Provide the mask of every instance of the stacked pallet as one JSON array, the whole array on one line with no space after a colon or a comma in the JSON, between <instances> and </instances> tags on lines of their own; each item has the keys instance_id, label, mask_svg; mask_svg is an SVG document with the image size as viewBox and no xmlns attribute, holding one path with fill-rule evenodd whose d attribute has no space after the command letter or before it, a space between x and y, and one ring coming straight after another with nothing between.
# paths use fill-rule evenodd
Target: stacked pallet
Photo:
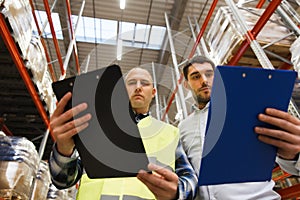
<instances>
[{"instance_id":1,"label":"stacked pallet","mask_svg":"<svg viewBox=\"0 0 300 200\"><path fill-rule=\"evenodd\" d=\"M299 55L300 49L300 37L298 37L298 39L294 41L294 43L292 44L290 49L291 53L291 60L293 64L294 68L298 73L298 77L300 78L300 53Z\"/></svg>"},{"instance_id":2,"label":"stacked pallet","mask_svg":"<svg viewBox=\"0 0 300 200\"><path fill-rule=\"evenodd\" d=\"M245 40L245 36L242 33L241 28L229 7L221 7L218 11L209 30L206 38L210 51L211 57L219 64L227 64L233 56L237 54L241 44ZM275 12L262 30L258 35L256 39L260 44L262 46L274 42L274 44L266 48L267 50L279 55L284 58L288 57L290 53L289 48L295 39L294 35L286 37L291 31L285 27L287 26L282 22L280 17ZM264 11L264 9L248 8L239 8L239 11L244 20L245 24L249 27L250 31L254 26ZM260 65L255 55L249 47L237 65L248 65L255 67L259 67ZM275 57L269 56L270 59L274 67L277 68L281 66L283 62Z\"/></svg>"}]
</instances>

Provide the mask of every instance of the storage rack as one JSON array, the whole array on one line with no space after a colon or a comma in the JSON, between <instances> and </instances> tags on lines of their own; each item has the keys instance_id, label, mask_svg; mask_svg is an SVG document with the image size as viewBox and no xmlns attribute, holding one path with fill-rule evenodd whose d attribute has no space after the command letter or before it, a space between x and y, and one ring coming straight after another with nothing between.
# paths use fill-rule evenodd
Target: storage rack
<instances>
[{"instance_id":1,"label":"storage rack","mask_svg":"<svg viewBox=\"0 0 300 200\"><path fill-rule=\"evenodd\" d=\"M47 160L55 138L48 139L50 126L49 116L53 110L51 110L55 99L51 89L51 83L50 79L55 80L56 79L44 41L38 37L32 35L31 18L31 14L36 19L32 1L18 0L18 2L14 1L0 1L0 57L2 64L0 71L1 91L1 112L4 119L1 117L1 129L7 136L21 136L29 138L39 149L39 161ZM25 121L32 129L32 133L20 132L18 129L22 130L22 126L18 126L18 120ZM5 125L7 118L16 118L13 122L11 132ZM32 192L37 183L34 177L32 184L29 199L32 199ZM43 72L43 59L46 60L45 65L47 65L51 74L51 79L47 69ZM42 59L37 61L41 66L34 66L33 61L38 58ZM67 195L67 191L60 191L60 195ZM23 99L22 105L18 104L20 98ZM6 113L16 113L12 116L8 116ZM53 187L53 192L56 192L57 188ZM72 50L77 46L73 43ZM41 67L41 69L33 68L35 67ZM37 52L31 49L36 48ZM26 39L25 43L21 39ZM38 53L34 55L29 55L33 53ZM19 26L23 29L18 30ZM41 32L38 26L39 34ZM37 176L39 171L35 172ZM45 49L45 55L43 54Z\"/></svg>"},{"instance_id":2,"label":"storage rack","mask_svg":"<svg viewBox=\"0 0 300 200\"><path fill-rule=\"evenodd\" d=\"M39 149L42 158L46 147L47 152L43 159L48 159L48 158L54 139L53 135L51 140L48 139L49 131L49 116L53 110L53 105L55 101L55 97L51 90L51 85L47 85L49 91L41 91L46 87L43 85L38 85L34 80L34 75L28 65L27 57L26 56L27 46L22 44L18 40L18 34L22 36L11 23L18 23L17 21L23 18L19 16L12 16L10 13L9 8L13 9L14 4L9 1L0 1L1 8L2 12L0 17L1 33L1 53L0 57L2 61L7 60L7 66L1 68L1 74L2 87L4 87L4 83L9 85L4 89L8 91L2 95L13 94L7 101L2 101L2 106L1 113L11 112L15 109L17 113L13 116L4 115L5 119L4 120L13 118L17 120L28 121L28 126L32 126L32 133L22 133L21 124L19 128L12 128L12 134L22 136L26 136L32 140ZM24 12L28 14L32 14L32 18L36 24L39 35L39 37L33 36L32 33L29 35L42 44L41 48L43 48L48 67L51 81L56 81L58 78L54 71L50 57L46 47L46 44L42 36L43 31L39 26L34 10L33 0L20 0L20 5L25 6ZM72 38L68 52L68 58L65 58L65 62L59 62L61 65L61 80L66 74L67 66L71 56L73 54L76 65L77 75L79 72L79 66L76 45L74 35L73 24L71 20L70 2L68 0L64 1L69 21L68 35ZM50 8L49 7L48 1L44 1L46 13L49 13L48 18L50 27L52 31L52 35L55 36L55 32L53 26ZM17 98L24 98L24 104L26 106L15 104L15 107L8 107L9 103L18 102ZM12 80L16 81L22 79L24 80L21 82L15 82L22 88L21 92L16 85L16 91L12 93ZM61 60L61 56L59 46L56 45L56 50L59 60ZM84 6L85 1L83 1L81 11L79 15L78 20L80 19ZM48 101L52 101L52 105L48 106L49 102L45 102L45 96ZM54 43L58 45L56 37L53 37ZM17 126L17 122L14 120L12 127ZM31 17L25 20L26 23L32 23L27 21L31 20ZM19 113L24 113L25 116L19 116ZM56 2L55 1L51 8L55 7ZM10 77L5 77L5 74L9 74ZM46 22L42 28L43 30L46 26ZM36 109L37 113L34 113L34 106ZM10 123L11 119L6 121ZM31 31L31 27L27 28ZM6 109L3 108L7 104ZM52 82L47 81L48 84ZM8 12L7 16L4 15Z\"/></svg>"},{"instance_id":3,"label":"storage rack","mask_svg":"<svg viewBox=\"0 0 300 200\"><path fill-rule=\"evenodd\" d=\"M235 52L236 52L233 56L228 62L223 64L233 65L237 65L239 61L250 45L262 67L271 69L275 69L267 56L265 52L259 44L255 39L264 26L267 22L271 16L277 9L281 2L281 0L277 0L269 3L269 4L265 11L261 16L251 31L244 23L241 18L242 17L238 12L233 1L226 1L227 4L234 13L235 17L239 22L240 26L243 27L243 32L245 39L239 47ZM211 14L215 8L218 1L214 0L211 6L209 13L204 21L203 25L200 30L192 50L188 58L191 58L194 54L199 43L203 36L209 20L210 20ZM178 83L169 100L166 109L166 111L163 115L162 120L163 120L175 97L178 89L182 80L182 76L178 79ZM295 116L296 116L300 119L299 110L292 99L289 108L289 112ZM290 68L291 64L289 58L282 60L288 64L284 64L279 68ZM201 45L206 47L201 51L207 55L206 44L202 40ZM264 1L259 1L256 8L260 8L264 3ZM295 24L293 27L296 35L299 29ZM174 68L178 68L182 63L178 65L173 61ZM171 42L176 37L171 35L169 39ZM184 99L185 98L182 93L178 95L181 96L180 99ZM176 53L172 53L173 59L176 59L175 54ZM172 46L171 45L171 52L176 50L172 50ZM191 32L193 32L193 28L191 28ZM288 16L281 16L286 18ZM184 104L180 107L185 106ZM279 55L278 57L282 59ZM196 26L198 26L196 22Z\"/></svg>"},{"instance_id":4,"label":"storage rack","mask_svg":"<svg viewBox=\"0 0 300 200\"><path fill-rule=\"evenodd\" d=\"M20 120L28 120L28 123L38 128L38 134L43 133L41 134L43 137L43 134L49 126L49 113L47 113L35 86L28 72L28 69L25 65L26 61L22 58L19 47L15 40L12 36L14 30L10 26L7 18L2 14L0 15L1 37L2 35L1 45L1 55L5 56L9 54L12 56L6 58L7 64L6 66L2 66L1 70L5 70L3 72L2 78L3 84L7 81L7 84L14 85L12 84L19 85L24 89L21 91L17 90L13 93L16 95L7 100L9 101L13 101L9 104L14 104L16 98L24 98L24 102L24 106L20 106L16 109L23 110L24 116L15 116L16 118L20 117ZM29 111L29 108L33 103L36 108L37 112L39 113L40 117L44 123L41 128L40 120L35 118L34 115L37 113ZM2 108L2 112L6 110L14 109L14 105L2 105L7 107L7 109ZM18 80L21 75L24 84L21 82L12 83L11 81ZM6 78L4 76L5 72L9 72L11 76ZM6 92L8 89L11 93L12 88L8 87L1 91ZM27 102L26 98L30 96L32 98L31 102ZM12 75L12 74L16 74L16 69L19 73L19 77L18 75ZM1 9L6 9L1 6ZM14 132L12 129L12 135ZM41 149L45 149L42 146ZM24 135L27 133L23 133Z\"/></svg>"}]
</instances>

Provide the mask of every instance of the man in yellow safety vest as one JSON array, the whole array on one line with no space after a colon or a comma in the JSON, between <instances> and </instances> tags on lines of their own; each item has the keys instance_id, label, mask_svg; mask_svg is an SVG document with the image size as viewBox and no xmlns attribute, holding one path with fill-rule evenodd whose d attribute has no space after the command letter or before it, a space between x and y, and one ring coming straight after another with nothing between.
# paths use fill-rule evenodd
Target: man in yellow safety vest
<instances>
[{"instance_id":1,"label":"man in yellow safety vest","mask_svg":"<svg viewBox=\"0 0 300 200\"><path fill-rule=\"evenodd\" d=\"M80 184L76 199L92 200L97 199L193 199L196 194L197 182L197 177L186 156L179 141L179 132L177 128L149 116L149 106L156 92L151 75L147 70L140 68L134 68L130 70L125 78L125 83L133 110L136 115L136 122L140 131L147 155L156 158L156 160L170 168L162 168L150 163L149 170L156 172L154 173L147 173L141 170L136 177L95 179L90 179L83 172L83 167L75 147L72 137L79 132L86 128L92 115L87 114L76 119L72 120L73 115L77 115L87 108L87 103L80 104L65 112L64 108L71 97L71 93L67 93L59 102L56 109L51 117L50 122L51 130L56 140L49 162L52 181L58 188L67 188L75 184L80 180Z\"/></svg>"}]
</instances>

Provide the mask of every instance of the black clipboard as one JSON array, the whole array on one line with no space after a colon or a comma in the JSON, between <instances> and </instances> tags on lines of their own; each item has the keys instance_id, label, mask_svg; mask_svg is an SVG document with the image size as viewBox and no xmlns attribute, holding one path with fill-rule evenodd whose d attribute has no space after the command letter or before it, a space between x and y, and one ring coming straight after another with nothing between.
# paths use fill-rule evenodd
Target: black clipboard
<instances>
[{"instance_id":1,"label":"black clipboard","mask_svg":"<svg viewBox=\"0 0 300 200\"><path fill-rule=\"evenodd\" d=\"M209 185L229 183L254 182L259 181L270 181L272 176L272 171L274 167L277 149L273 146L264 143L258 140L257 135L254 131L255 126L271 127L257 119L258 114L264 112L265 108L271 107L286 111L291 97L296 77L296 72L284 70L271 70L259 68L228 66L217 66L215 70L214 80L213 84L205 138L199 176L198 185Z\"/></svg>"},{"instance_id":2,"label":"black clipboard","mask_svg":"<svg viewBox=\"0 0 300 200\"><path fill-rule=\"evenodd\" d=\"M129 99L120 68L117 64L103 68L77 76L55 82L52 85L54 92L59 101L68 91L72 91L72 101L67 104L68 109L83 102L88 103L88 108L82 115L89 113L93 116L87 128L74 137L75 144L87 174L89 178L135 177L140 169L147 170L148 161L140 134L137 126L133 120L133 112L129 103Z\"/></svg>"}]
</instances>

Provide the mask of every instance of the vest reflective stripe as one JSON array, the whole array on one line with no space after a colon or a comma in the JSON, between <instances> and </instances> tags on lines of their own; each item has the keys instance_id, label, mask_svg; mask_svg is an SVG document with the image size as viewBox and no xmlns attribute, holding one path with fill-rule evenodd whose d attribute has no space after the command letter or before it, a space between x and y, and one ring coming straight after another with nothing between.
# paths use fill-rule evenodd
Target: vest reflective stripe
<instances>
[{"instance_id":1,"label":"vest reflective stripe","mask_svg":"<svg viewBox=\"0 0 300 200\"><path fill-rule=\"evenodd\" d=\"M105 195L101 195L100 200L119 200L120 196L115 196ZM145 199L138 197L134 196L124 195L122 200L145 200ZM150 200L152 199L148 199L146 200Z\"/></svg>"},{"instance_id":2,"label":"vest reflective stripe","mask_svg":"<svg viewBox=\"0 0 300 200\"><path fill-rule=\"evenodd\" d=\"M100 200L119 200L120 197L118 196L105 195L101 195Z\"/></svg>"},{"instance_id":3,"label":"vest reflective stripe","mask_svg":"<svg viewBox=\"0 0 300 200\"><path fill-rule=\"evenodd\" d=\"M155 199L155 197L149 189L140 181L136 177L122 178L93 179L89 179L85 173L80 180L80 186L77 195L77 200L112 200L121 199L125 200L146 199ZM162 163L165 165L170 166L174 171L175 167L175 153L179 138L178 129L175 127L157 120L151 117L146 117L139 122L138 125L143 141L146 152L149 157L155 157L157 162L155 163Z\"/></svg>"},{"instance_id":4,"label":"vest reflective stripe","mask_svg":"<svg viewBox=\"0 0 300 200\"><path fill-rule=\"evenodd\" d=\"M102 195L100 198L100 200L119 200L120 196L116 196ZM123 198L123 200L145 200L145 199L138 197L134 196L124 195ZM149 200L151 200L150 198Z\"/></svg>"}]
</instances>

